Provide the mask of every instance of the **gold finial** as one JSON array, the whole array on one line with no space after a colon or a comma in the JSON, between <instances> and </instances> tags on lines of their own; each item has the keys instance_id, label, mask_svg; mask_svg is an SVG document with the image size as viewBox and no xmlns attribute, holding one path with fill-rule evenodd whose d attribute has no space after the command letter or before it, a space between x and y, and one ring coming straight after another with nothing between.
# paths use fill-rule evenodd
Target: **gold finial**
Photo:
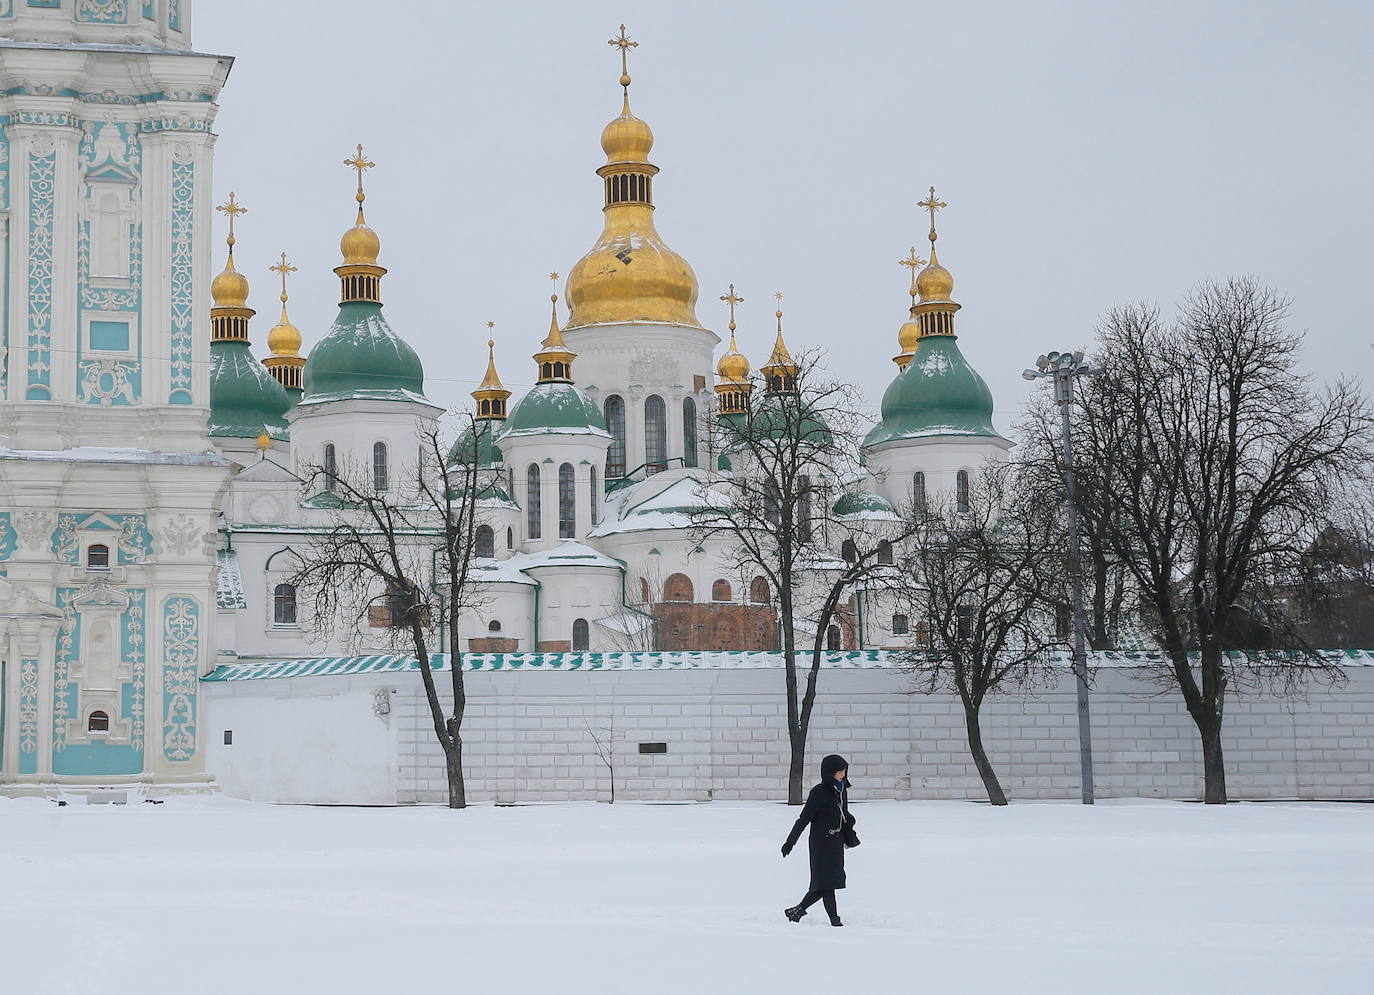
<instances>
[{"instance_id":1,"label":"gold finial","mask_svg":"<svg viewBox=\"0 0 1374 995\"><path fill-rule=\"evenodd\" d=\"M917 270L927 262L918 256L917 251L913 245L910 250L909 256L898 261L900 265L910 269L910 287L909 292L914 305L918 294L917 283Z\"/></svg>"},{"instance_id":2,"label":"gold finial","mask_svg":"<svg viewBox=\"0 0 1374 995\"><path fill-rule=\"evenodd\" d=\"M626 26L622 23L619 36L609 40L608 44L619 48L622 60L622 71L619 82L626 90L626 100L628 100L628 87L632 81L628 71L628 49L638 47L638 42L629 40L626 34Z\"/></svg>"},{"instance_id":3,"label":"gold finial","mask_svg":"<svg viewBox=\"0 0 1374 995\"><path fill-rule=\"evenodd\" d=\"M736 330L735 313L736 306L740 303L743 303L744 299L736 293L735 287L732 282L729 287L727 294L720 297L720 300L727 303L730 315L728 328L732 333Z\"/></svg>"},{"instance_id":4,"label":"gold finial","mask_svg":"<svg viewBox=\"0 0 1374 995\"><path fill-rule=\"evenodd\" d=\"M216 210L223 212L228 218L229 224L229 230L227 241L230 256L232 256L233 247L236 243L235 232L235 225L236 217L247 212L247 208L237 203L235 193L231 191L225 204L217 206Z\"/></svg>"},{"instance_id":5,"label":"gold finial","mask_svg":"<svg viewBox=\"0 0 1374 995\"><path fill-rule=\"evenodd\" d=\"M269 267L269 270L280 274L281 282L280 302L285 305L288 299L287 288L287 277L289 273L297 272L299 267L289 264L286 253L283 251L280 258L280 262Z\"/></svg>"},{"instance_id":6,"label":"gold finial","mask_svg":"<svg viewBox=\"0 0 1374 995\"><path fill-rule=\"evenodd\" d=\"M776 291L774 295L777 305L777 309L775 313L777 320L777 327L779 334L781 331L781 319L783 315L781 307L781 303L783 299L783 293L780 291Z\"/></svg>"},{"instance_id":7,"label":"gold finial","mask_svg":"<svg viewBox=\"0 0 1374 995\"><path fill-rule=\"evenodd\" d=\"M355 198L359 206L358 211L358 224L363 223L363 204L365 197L363 182L364 171L374 167L375 163L365 158L363 151L363 145L357 144L354 157L344 160L344 164L356 170L357 174L357 187Z\"/></svg>"},{"instance_id":8,"label":"gold finial","mask_svg":"<svg viewBox=\"0 0 1374 995\"><path fill-rule=\"evenodd\" d=\"M929 195L927 199L918 203L918 207L928 209L930 216L930 228L928 237L933 246L937 239L936 224L936 211L949 206L944 202L936 199L935 189L932 185L929 189Z\"/></svg>"},{"instance_id":9,"label":"gold finial","mask_svg":"<svg viewBox=\"0 0 1374 995\"><path fill-rule=\"evenodd\" d=\"M271 442L270 436L264 432L258 436L256 441L258 449L265 455L266 451L270 448Z\"/></svg>"},{"instance_id":10,"label":"gold finial","mask_svg":"<svg viewBox=\"0 0 1374 995\"><path fill-rule=\"evenodd\" d=\"M489 329L494 329L496 323L494 321L491 320L487 321L486 326ZM489 346L493 346L495 342L489 341Z\"/></svg>"}]
</instances>

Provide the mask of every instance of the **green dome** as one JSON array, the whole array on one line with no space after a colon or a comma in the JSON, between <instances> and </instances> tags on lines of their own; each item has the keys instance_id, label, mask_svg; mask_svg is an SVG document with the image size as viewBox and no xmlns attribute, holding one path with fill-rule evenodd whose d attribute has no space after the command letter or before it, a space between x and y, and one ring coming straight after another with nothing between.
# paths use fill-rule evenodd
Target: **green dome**
<instances>
[{"instance_id":1,"label":"green dome","mask_svg":"<svg viewBox=\"0 0 1374 995\"><path fill-rule=\"evenodd\" d=\"M992 425L993 397L984 380L968 363L958 348L956 337L951 335L927 335L918 341L910 362L889 385L881 401L881 421L867 435L864 444L868 446L906 439L942 436L972 436L1002 438Z\"/></svg>"},{"instance_id":2,"label":"green dome","mask_svg":"<svg viewBox=\"0 0 1374 995\"><path fill-rule=\"evenodd\" d=\"M796 410L788 410L789 405L794 406L800 402L798 394L787 392L768 392L754 406L750 416L738 415L721 416L720 422L727 439L732 435L761 438L794 431L803 447L814 449L831 445L834 440L831 431L823 417L804 411L799 418ZM730 445L727 440L727 450L738 450L742 444Z\"/></svg>"},{"instance_id":3,"label":"green dome","mask_svg":"<svg viewBox=\"0 0 1374 995\"><path fill-rule=\"evenodd\" d=\"M895 510L884 498L871 492L850 492L841 496L834 506L833 511L837 516L862 516L866 517L895 515Z\"/></svg>"},{"instance_id":4,"label":"green dome","mask_svg":"<svg viewBox=\"0 0 1374 995\"><path fill-rule=\"evenodd\" d=\"M571 383L561 382L538 383L516 403L497 436L503 439L515 435L562 434L588 434L609 437L601 410L593 400Z\"/></svg>"},{"instance_id":5,"label":"green dome","mask_svg":"<svg viewBox=\"0 0 1374 995\"><path fill-rule=\"evenodd\" d=\"M311 350L303 372L304 400L331 400L351 397L408 400L423 396L424 374L420 359L413 349L393 332L382 313L380 303L352 301L340 304L338 316L326 336Z\"/></svg>"},{"instance_id":6,"label":"green dome","mask_svg":"<svg viewBox=\"0 0 1374 995\"><path fill-rule=\"evenodd\" d=\"M289 438L285 416L293 404L287 392L262 364L253 357L249 343L245 341L220 340L212 342L210 362L210 402L209 435L217 437L256 439L265 433L274 439L283 440Z\"/></svg>"},{"instance_id":7,"label":"green dome","mask_svg":"<svg viewBox=\"0 0 1374 995\"><path fill-rule=\"evenodd\" d=\"M483 466L503 462L503 457L499 449L495 444L495 429L499 423L491 419L479 419L466 428L450 450L447 459L450 466L471 462L475 452L477 464Z\"/></svg>"}]
</instances>

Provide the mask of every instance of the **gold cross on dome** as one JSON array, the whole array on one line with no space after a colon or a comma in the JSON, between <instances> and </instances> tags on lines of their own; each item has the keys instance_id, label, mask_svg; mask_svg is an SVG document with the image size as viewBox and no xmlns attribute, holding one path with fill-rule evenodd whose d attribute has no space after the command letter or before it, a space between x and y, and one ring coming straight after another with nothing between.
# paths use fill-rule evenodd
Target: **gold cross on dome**
<instances>
[{"instance_id":1,"label":"gold cross on dome","mask_svg":"<svg viewBox=\"0 0 1374 995\"><path fill-rule=\"evenodd\" d=\"M781 306L781 302L783 299L784 294L780 291L776 291L774 295L779 307Z\"/></svg>"},{"instance_id":2,"label":"gold cross on dome","mask_svg":"<svg viewBox=\"0 0 1374 995\"><path fill-rule=\"evenodd\" d=\"M298 268L288 262L286 253L283 250L279 263L269 267L269 270L280 274L281 282L281 300L284 304L287 299L287 277L289 273L297 272Z\"/></svg>"},{"instance_id":3,"label":"gold cross on dome","mask_svg":"<svg viewBox=\"0 0 1374 995\"><path fill-rule=\"evenodd\" d=\"M936 199L935 189L933 186L929 188L929 195L927 199L918 203L918 207L928 209L930 216L930 231L933 242L935 231L935 217L938 210L949 206L944 202Z\"/></svg>"},{"instance_id":4,"label":"gold cross on dome","mask_svg":"<svg viewBox=\"0 0 1374 995\"><path fill-rule=\"evenodd\" d=\"M225 203L216 207L216 210L223 212L229 219L229 230L228 239L231 249L235 240L235 221L237 216L248 212L246 207L239 204L236 200L235 193L231 191Z\"/></svg>"},{"instance_id":5,"label":"gold cross on dome","mask_svg":"<svg viewBox=\"0 0 1374 995\"><path fill-rule=\"evenodd\" d=\"M630 81L627 61L628 49L638 47L638 42L629 40L626 34L626 26L622 23L619 36L609 40L608 44L619 48L622 59L622 75L621 82L622 86L628 86Z\"/></svg>"},{"instance_id":6,"label":"gold cross on dome","mask_svg":"<svg viewBox=\"0 0 1374 995\"><path fill-rule=\"evenodd\" d=\"M898 261L900 265L907 267L914 273L916 269L925 264L926 260L919 257L914 246L912 246L908 257Z\"/></svg>"},{"instance_id":7,"label":"gold cross on dome","mask_svg":"<svg viewBox=\"0 0 1374 995\"><path fill-rule=\"evenodd\" d=\"M494 329L496 323L492 320L486 321L486 326L489 329Z\"/></svg>"},{"instance_id":8,"label":"gold cross on dome","mask_svg":"<svg viewBox=\"0 0 1374 995\"><path fill-rule=\"evenodd\" d=\"M735 319L735 311L736 307L739 303L743 303L744 299L736 293L734 285L730 284L727 294L720 297L720 300L728 304L730 316L729 321L729 327L732 332L736 326Z\"/></svg>"},{"instance_id":9,"label":"gold cross on dome","mask_svg":"<svg viewBox=\"0 0 1374 995\"><path fill-rule=\"evenodd\" d=\"M354 156L343 161L345 165L355 169L357 173L358 198L361 202L363 195L363 176L365 170L375 167L375 163L365 158L363 151L363 146L358 143Z\"/></svg>"}]
</instances>

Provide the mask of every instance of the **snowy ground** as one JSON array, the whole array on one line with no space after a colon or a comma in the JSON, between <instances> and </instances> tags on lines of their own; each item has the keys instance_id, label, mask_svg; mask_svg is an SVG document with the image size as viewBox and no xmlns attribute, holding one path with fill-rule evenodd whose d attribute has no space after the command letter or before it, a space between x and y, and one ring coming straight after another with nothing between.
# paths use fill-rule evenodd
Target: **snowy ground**
<instances>
[{"instance_id":1,"label":"snowy ground","mask_svg":"<svg viewBox=\"0 0 1374 995\"><path fill-rule=\"evenodd\" d=\"M839 895L844 929L831 929L820 908L796 926L780 913L805 890L805 845L784 862L777 850L795 813L780 804L572 805L472 810L268 808L224 799L173 800L161 806L93 807L0 799L0 990L18 993L68 992L345 995L357 992L658 993L1169 992L1370 992L1374 984L1374 805L1256 804L1211 808L1185 803L1024 804L1001 810L960 802L855 804L863 846L849 856L850 887Z\"/></svg>"}]
</instances>

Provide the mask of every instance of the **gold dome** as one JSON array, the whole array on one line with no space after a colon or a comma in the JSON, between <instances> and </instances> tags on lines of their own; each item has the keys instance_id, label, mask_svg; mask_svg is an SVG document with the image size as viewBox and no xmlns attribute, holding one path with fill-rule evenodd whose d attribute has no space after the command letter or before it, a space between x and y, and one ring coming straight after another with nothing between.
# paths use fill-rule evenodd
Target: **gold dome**
<instances>
[{"instance_id":1,"label":"gold dome","mask_svg":"<svg viewBox=\"0 0 1374 995\"><path fill-rule=\"evenodd\" d=\"M211 291L215 307L225 307L240 308L245 307L249 291L248 279L234 268L231 239L229 256L224 270L212 280Z\"/></svg>"},{"instance_id":2,"label":"gold dome","mask_svg":"<svg viewBox=\"0 0 1374 995\"><path fill-rule=\"evenodd\" d=\"M739 352L736 343L734 330L732 329L728 351L722 357L718 363L717 368L718 375L725 380L739 383L746 382L751 372L751 366L746 356Z\"/></svg>"},{"instance_id":3,"label":"gold dome","mask_svg":"<svg viewBox=\"0 0 1374 995\"><path fill-rule=\"evenodd\" d=\"M267 342L270 352L275 356L295 357L300 355L300 350L302 343L302 335L295 325L290 321L285 304L283 304L280 320L269 332Z\"/></svg>"},{"instance_id":4,"label":"gold dome","mask_svg":"<svg viewBox=\"0 0 1374 995\"><path fill-rule=\"evenodd\" d=\"M646 163L653 144L653 133L648 124L632 114L626 94L621 115L607 124L601 134L601 145L607 157L607 164L626 163Z\"/></svg>"},{"instance_id":5,"label":"gold dome","mask_svg":"<svg viewBox=\"0 0 1374 995\"><path fill-rule=\"evenodd\" d=\"M914 319L904 323L899 330L899 347L903 354L909 354L913 352L920 337L920 326Z\"/></svg>"},{"instance_id":6,"label":"gold dome","mask_svg":"<svg viewBox=\"0 0 1374 995\"><path fill-rule=\"evenodd\" d=\"M955 284L951 273L939 263L933 243L930 262L917 277L916 287L922 301L949 301Z\"/></svg>"},{"instance_id":7,"label":"gold dome","mask_svg":"<svg viewBox=\"0 0 1374 995\"><path fill-rule=\"evenodd\" d=\"M375 231L366 225L362 208L360 203L355 226L347 230L341 238L340 247L345 265L357 264L376 265L380 249L380 240Z\"/></svg>"}]
</instances>

